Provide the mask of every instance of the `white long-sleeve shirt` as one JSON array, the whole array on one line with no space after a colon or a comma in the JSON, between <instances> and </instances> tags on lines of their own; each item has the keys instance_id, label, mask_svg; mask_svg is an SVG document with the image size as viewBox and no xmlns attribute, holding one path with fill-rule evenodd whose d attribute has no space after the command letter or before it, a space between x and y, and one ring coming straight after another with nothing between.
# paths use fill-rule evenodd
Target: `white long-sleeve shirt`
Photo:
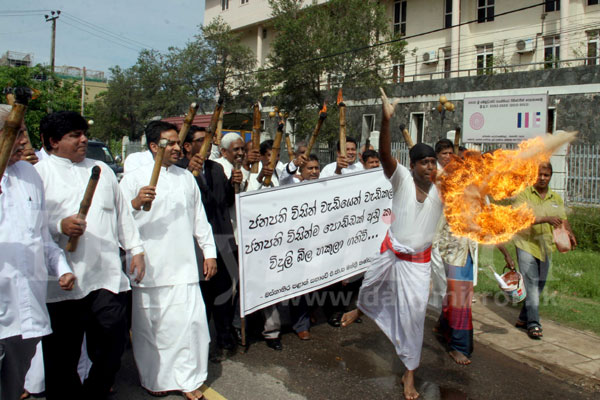
<instances>
[{"instance_id":1,"label":"white long-sleeve shirt","mask_svg":"<svg viewBox=\"0 0 600 400\"><path fill-rule=\"evenodd\" d=\"M33 167L28 163L20 161L7 168L0 184L3 192L0 196L0 339L21 335L25 339L43 336L51 333L50 323L46 307L47 283L49 274L56 280L65 273L72 272L62 251L52 239L49 233L42 180Z\"/></svg>"},{"instance_id":2,"label":"white long-sleeve shirt","mask_svg":"<svg viewBox=\"0 0 600 400\"><path fill-rule=\"evenodd\" d=\"M320 175L321 178L329 177L335 175L335 171L337 166L337 162L335 161L329 164L328 164L321 170ZM341 171L342 174L346 174L360 171L364 170L364 166L359 162L355 162L354 164L350 164L347 168L343 168Z\"/></svg>"},{"instance_id":3,"label":"white long-sleeve shirt","mask_svg":"<svg viewBox=\"0 0 600 400\"><path fill-rule=\"evenodd\" d=\"M262 160L259 163L259 173L250 173L248 179L248 185L246 191L250 191L257 190L264 188L263 183L258 181L259 174L263 167ZM272 187L277 187L280 185L279 180L279 174L276 168L271 178Z\"/></svg>"},{"instance_id":4,"label":"white long-sleeve shirt","mask_svg":"<svg viewBox=\"0 0 600 400\"><path fill-rule=\"evenodd\" d=\"M124 174L132 172L140 167L149 165L153 165L154 159L152 154L150 150L145 150L147 151L143 151L129 154L126 158L124 162L123 170Z\"/></svg>"},{"instance_id":5,"label":"white long-sleeve shirt","mask_svg":"<svg viewBox=\"0 0 600 400\"><path fill-rule=\"evenodd\" d=\"M48 288L48 303L74 299L81 299L94 290L105 289L115 293L126 291L130 288L129 280L123 271L119 251L119 245L134 255L143 252L142 242L128 205L121 194L115 174L104 162L85 158L82 162L74 163L67 159L52 155L48 158L34 165L43 180L49 220L49 229L55 241L64 250L69 237L61 232L61 222L64 218L77 214L90 177L92 168L97 165L101 167L101 173L86 220L88 224L83 235L79 237L78 245L75 252L66 252L68 262L77 278L73 291L61 291L57 282L50 282Z\"/></svg>"},{"instance_id":6,"label":"white long-sleeve shirt","mask_svg":"<svg viewBox=\"0 0 600 400\"><path fill-rule=\"evenodd\" d=\"M191 172L173 165L167 168L162 166L156 189L156 196L149 211L135 210L131 205L131 200L135 198L141 188L149 184L153 168L140 168L124 176L120 184L125 198L131 209L145 246L146 275L140 284L131 283L140 287L158 287L194 283L199 282L198 269L193 240L195 238L203 252L205 258L216 258L216 250L211 227L206 217L198 186Z\"/></svg>"}]
</instances>

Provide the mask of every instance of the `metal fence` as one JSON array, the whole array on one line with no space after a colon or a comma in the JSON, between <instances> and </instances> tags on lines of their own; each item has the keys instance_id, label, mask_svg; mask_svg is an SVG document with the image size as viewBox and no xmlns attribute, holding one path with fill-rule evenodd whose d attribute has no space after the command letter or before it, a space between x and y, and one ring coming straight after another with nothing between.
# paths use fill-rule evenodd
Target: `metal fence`
<instances>
[{"instance_id":1,"label":"metal fence","mask_svg":"<svg viewBox=\"0 0 600 400\"><path fill-rule=\"evenodd\" d=\"M566 157L567 169L567 201L571 203L578 203L592 205L600 205L600 145L571 145Z\"/></svg>"}]
</instances>

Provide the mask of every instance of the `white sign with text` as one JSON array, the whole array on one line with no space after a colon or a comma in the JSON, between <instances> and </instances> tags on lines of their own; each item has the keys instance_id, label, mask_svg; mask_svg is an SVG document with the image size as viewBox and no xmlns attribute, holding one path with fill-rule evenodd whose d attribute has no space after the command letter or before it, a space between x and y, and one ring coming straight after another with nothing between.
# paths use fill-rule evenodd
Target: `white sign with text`
<instances>
[{"instance_id":1,"label":"white sign with text","mask_svg":"<svg viewBox=\"0 0 600 400\"><path fill-rule=\"evenodd\" d=\"M239 237L240 284L241 316L245 315L277 303L321 288L363 272L379 249L389 225L391 210L392 189L382 170L378 169L354 174L304 182L299 184L244 193L240 194L236 202Z\"/></svg>"},{"instance_id":2,"label":"white sign with text","mask_svg":"<svg viewBox=\"0 0 600 400\"><path fill-rule=\"evenodd\" d=\"M462 138L465 143L473 142L480 143L517 143L546 133L547 127L547 94L538 95L524 95L469 98L464 99L463 129Z\"/></svg>"}]
</instances>

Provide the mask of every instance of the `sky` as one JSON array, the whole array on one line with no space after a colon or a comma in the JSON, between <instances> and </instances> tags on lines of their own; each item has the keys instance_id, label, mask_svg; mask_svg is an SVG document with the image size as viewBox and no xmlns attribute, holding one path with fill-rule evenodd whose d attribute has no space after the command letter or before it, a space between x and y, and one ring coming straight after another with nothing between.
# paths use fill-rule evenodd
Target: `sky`
<instances>
[{"instance_id":1,"label":"sky","mask_svg":"<svg viewBox=\"0 0 600 400\"><path fill-rule=\"evenodd\" d=\"M55 62L55 66L67 65L102 71L109 75L109 68L116 65L127 68L135 64L139 51L145 48L152 48L165 53L170 46L181 47L200 31L198 27L203 21L205 0L54 0L0 1L0 53L4 54L7 50L34 54L34 63L50 64L51 34L51 22L46 22L44 15L49 14L51 10L60 10L61 14L57 20Z\"/></svg>"}]
</instances>

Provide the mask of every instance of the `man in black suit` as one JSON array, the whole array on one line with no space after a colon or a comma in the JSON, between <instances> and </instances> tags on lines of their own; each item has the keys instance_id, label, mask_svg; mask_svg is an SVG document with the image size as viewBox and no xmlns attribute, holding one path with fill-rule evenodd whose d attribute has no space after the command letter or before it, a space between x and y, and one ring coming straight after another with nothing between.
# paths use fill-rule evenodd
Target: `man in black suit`
<instances>
[{"instance_id":1,"label":"man in black suit","mask_svg":"<svg viewBox=\"0 0 600 400\"><path fill-rule=\"evenodd\" d=\"M234 310L232 299L238 277L237 246L235 242L228 208L235 203L234 184L242 182L242 172L234 169L230 179L227 178L221 165L211 160L204 160L199 152L206 133L204 128L192 125L183 144L184 157L179 161L178 165L191 171L198 171L196 178L201 193L203 205L212 228L217 250L217 274L208 281L201 281L200 284L206 308L208 321L213 316L216 332L216 340L217 350L211 357L212 362L222 360L223 349L232 354L235 349L232 325ZM203 266L202 253L197 251L198 265Z\"/></svg>"}]
</instances>

